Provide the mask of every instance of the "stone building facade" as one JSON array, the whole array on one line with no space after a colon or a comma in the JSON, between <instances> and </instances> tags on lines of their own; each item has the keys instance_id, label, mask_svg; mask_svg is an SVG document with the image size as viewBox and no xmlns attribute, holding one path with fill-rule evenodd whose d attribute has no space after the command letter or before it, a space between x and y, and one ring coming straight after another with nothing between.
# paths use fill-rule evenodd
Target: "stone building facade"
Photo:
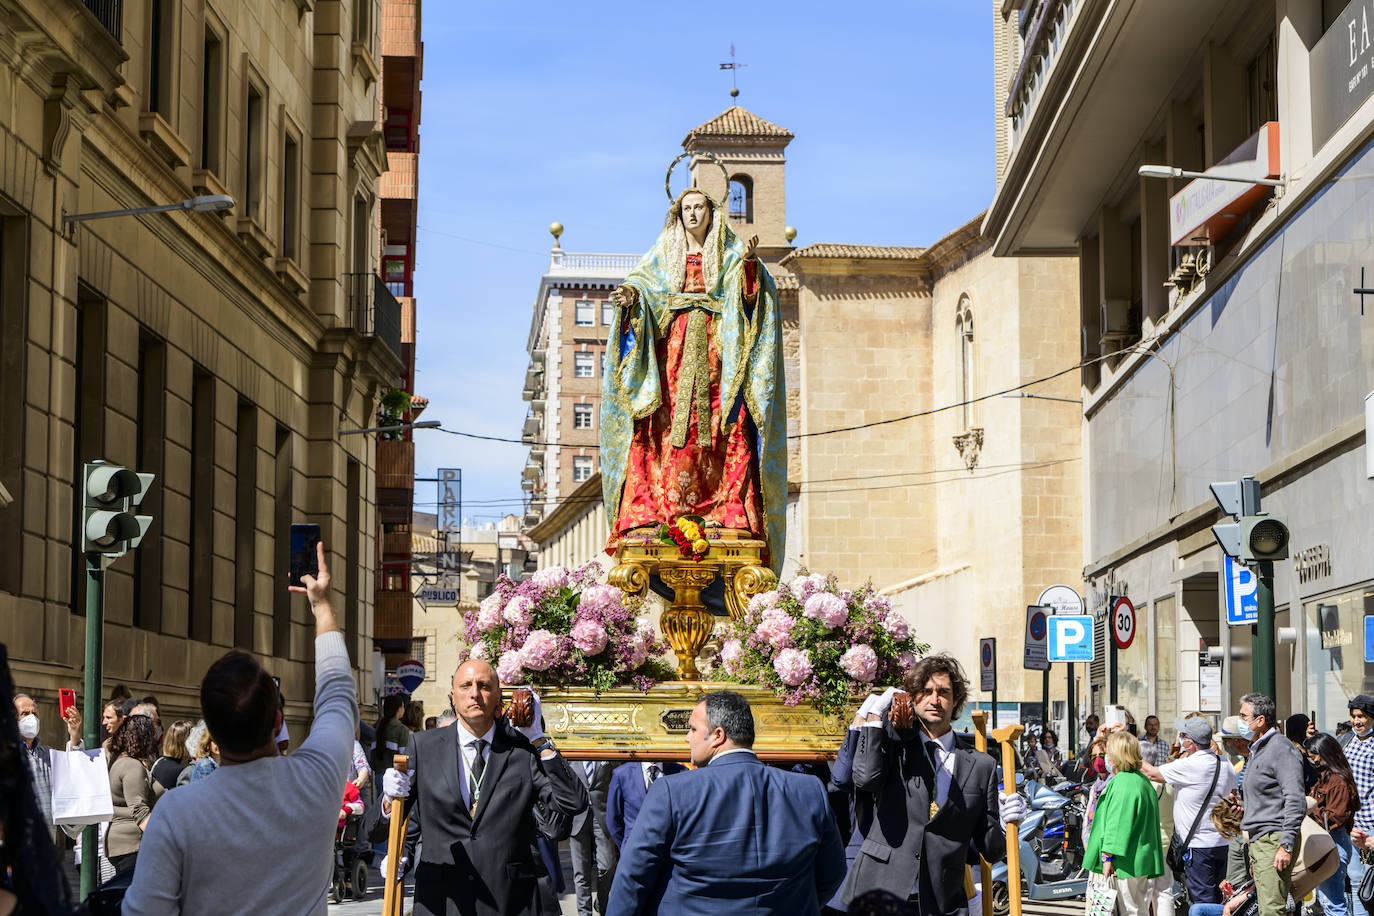
<instances>
[{"instance_id":1,"label":"stone building facade","mask_svg":"<svg viewBox=\"0 0 1374 916\"><path fill-rule=\"evenodd\" d=\"M16 683L39 699L52 743L57 740L56 690L81 685L85 605L73 499L82 463L100 457L157 475L143 508L155 521L141 548L113 563L106 576L103 692L118 681L161 699L164 718L194 717L200 676L212 661L232 646L255 652L281 680L294 737L304 733L313 691L313 623L305 601L287 595L287 527L296 520L320 523L333 567L337 608L359 679L371 654L376 519L373 442L368 435L338 436L339 429L369 426L381 391L401 377L399 315L372 284L349 285L348 273L377 273L377 184L386 164L379 114L377 6L333 0L220 4L6 0L0 4L5 105L0 114L0 398L3 409L0 481L13 500L0 511L7 552L0 571L0 641L8 646ZM171 212L64 224L64 215L166 204L209 193L231 193L234 207L224 212Z\"/></svg>"}]
</instances>

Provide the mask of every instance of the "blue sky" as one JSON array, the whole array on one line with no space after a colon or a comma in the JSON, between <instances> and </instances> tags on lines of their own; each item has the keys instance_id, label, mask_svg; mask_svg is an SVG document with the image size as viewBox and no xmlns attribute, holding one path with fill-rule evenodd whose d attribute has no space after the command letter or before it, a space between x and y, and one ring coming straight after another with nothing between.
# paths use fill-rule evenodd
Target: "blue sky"
<instances>
[{"instance_id":1,"label":"blue sky","mask_svg":"<svg viewBox=\"0 0 1374 916\"><path fill-rule=\"evenodd\" d=\"M787 222L798 229L797 243L927 245L987 207L993 191L992 4L984 0L912 0L845 5L821 2L707 4L585 3L464 4L432 0L423 6L424 63L416 291L418 307L417 392L431 398L425 417L464 432L518 438L527 405L520 399L533 301L548 261L550 221L564 223L563 247L570 251L641 252L656 238L664 211L663 171L688 131L729 107L730 74L719 70L733 41L739 62L740 105L796 134L788 149ZM520 473L528 448L418 431L416 476L432 477L437 466L463 468L465 517L480 523L520 509ZM433 484L417 484L416 510L432 512Z\"/></svg>"}]
</instances>

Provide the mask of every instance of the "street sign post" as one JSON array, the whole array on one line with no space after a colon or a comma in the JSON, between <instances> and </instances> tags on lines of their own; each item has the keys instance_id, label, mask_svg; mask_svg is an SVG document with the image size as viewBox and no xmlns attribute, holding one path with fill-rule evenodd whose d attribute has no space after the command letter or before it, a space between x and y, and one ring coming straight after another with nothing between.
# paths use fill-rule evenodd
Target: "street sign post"
<instances>
[{"instance_id":1,"label":"street sign post","mask_svg":"<svg viewBox=\"0 0 1374 916\"><path fill-rule=\"evenodd\" d=\"M1258 584L1254 571L1247 566L1228 555L1224 555L1224 576L1227 622L1229 626L1251 626L1257 624L1259 619Z\"/></svg>"},{"instance_id":2,"label":"street sign post","mask_svg":"<svg viewBox=\"0 0 1374 916\"><path fill-rule=\"evenodd\" d=\"M1049 662L1092 662L1095 656L1094 649L1094 622L1091 615L1060 616L1056 615L1048 619L1047 657Z\"/></svg>"},{"instance_id":3,"label":"street sign post","mask_svg":"<svg viewBox=\"0 0 1374 916\"><path fill-rule=\"evenodd\" d=\"M1075 588L1062 584L1056 584L1044 589L1035 603L1041 606L1053 608L1054 615L1080 616L1085 613L1084 599ZM1066 685L1067 717L1071 727L1067 729L1068 735L1068 749L1072 753L1077 751L1077 738L1076 729L1071 726L1076 717L1076 705L1075 671L1073 663L1068 663L1066 670ZM1048 696L1048 685L1044 688Z\"/></svg>"},{"instance_id":4,"label":"street sign post","mask_svg":"<svg viewBox=\"0 0 1374 916\"><path fill-rule=\"evenodd\" d=\"M1037 605L1028 605L1027 610L1023 667L1029 670L1047 671L1049 667L1046 651L1047 621L1050 609Z\"/></svg>"},{"instance_id":5,"label":"street sign post","mask_svg":"<svg viewBox=\"0 0 1374 916\"><path fill-rule=\"evenodd\" d=\"M980 642L979 660L980 664L980 680L981 690L991 693L991 720L993 727L997 726L997 677L996 638L982 638Z\"/></svg>"},{"instance_id":6,"label":"street sign post","mask_svg":"<svg viewBox=\"0 0 1374 916\"><path fill-rule=\"evenodd\" d=\"M437 603L456 604L458 600L458 589L425 588L420 590L417 597L422 601L428 603Z\"/></svg>"},{"instance_id":7,"label":"street sign post","mask_svg":"<svg viewBox=\"0 0 1374 916\"><path fill-rule=\"evenodd\" d=\"M1136 613L1133 605L1127 597L1119 597L1113 606L1112 621L1114 643L1118 648L1124 650L1129 648L1133 641L1136 630Z\"/></svg>"}]
</instances>

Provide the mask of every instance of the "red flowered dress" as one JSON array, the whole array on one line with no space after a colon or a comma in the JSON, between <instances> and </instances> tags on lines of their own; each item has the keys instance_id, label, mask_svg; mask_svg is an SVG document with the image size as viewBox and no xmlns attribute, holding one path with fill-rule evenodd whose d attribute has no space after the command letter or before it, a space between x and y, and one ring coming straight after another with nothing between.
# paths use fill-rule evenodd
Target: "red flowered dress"
<instances>
[{"instance_id":1,"label":"red flowered dress","mask_svg":"<svg viewBox=\"0 0 1374 916\"><path fill-rule=\"evenodd\" d=\"M617 523L613 527L608 553L622 534L639 526L668 523L683 515L699 515L709 522L759 535L763 534L763 518L755 457L757 435L746 409L741 405L738 422L722 434L725 417L721 405L721 359L712 320L707 325L710 404L710 442L700 442L695 405L690 412L685 448L674 448L669 441L686 341L689 310L676 312L667 333L655 344L663 400L652 416L636 422L630 446L627 471ZM706 293L700 254L687 254L683 293ZM752 306L758 290L753 261L745 263L745 304ZM680 396L691 399L691 393L683 390Z\"/></svg>"}]
</instances>

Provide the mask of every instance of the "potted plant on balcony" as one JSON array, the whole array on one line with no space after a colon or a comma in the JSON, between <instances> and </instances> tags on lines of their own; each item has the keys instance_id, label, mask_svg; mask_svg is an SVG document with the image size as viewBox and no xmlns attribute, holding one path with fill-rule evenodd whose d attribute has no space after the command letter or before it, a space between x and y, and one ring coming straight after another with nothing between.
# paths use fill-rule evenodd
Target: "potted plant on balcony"
<instances>
[{"instance_id":1,"label":"potted plant on balcony","mask_svg":"<svg viewBox=\"0 0 1374 916\"><path fill-rule=\"evenodd\" d=\"M391 426L398 425L404 422L405 414L410 410L413 398L411 393L399 388L393 388L386 391L379 400L378 417L378 426ZM379 433L379 439L391 440L404 438L404 431L396 431Z\"/></svg>"}]
</instances>

